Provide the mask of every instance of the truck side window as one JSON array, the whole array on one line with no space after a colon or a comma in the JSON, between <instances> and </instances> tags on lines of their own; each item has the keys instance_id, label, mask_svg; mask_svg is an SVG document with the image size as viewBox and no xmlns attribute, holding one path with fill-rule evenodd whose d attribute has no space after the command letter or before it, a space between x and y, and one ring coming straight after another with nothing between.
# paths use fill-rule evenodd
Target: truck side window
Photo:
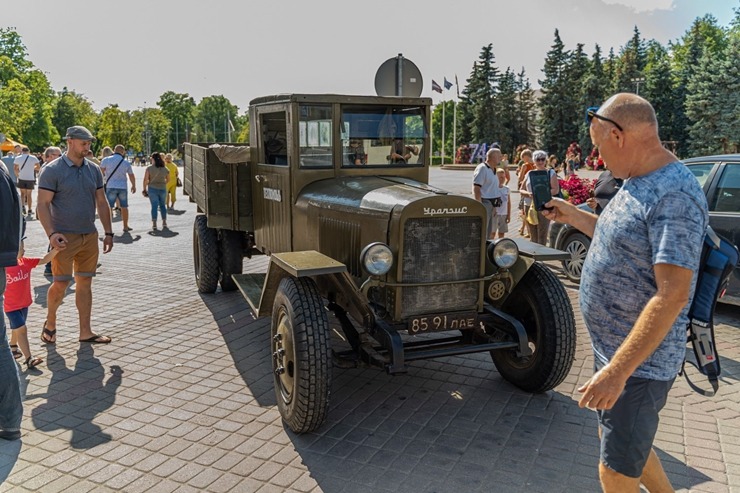
<instances>
[{"instance_id":1,"label":"truck side window","mask_svg":"<svg viewBox=\"0 0 740 493\"><path fill-rule=\"evenodd\" d=\"M299 132L299 143L300 167L331 167L333 164L332 147L333 135L331 106L305 105L300 107Z\"/></svg>"},{"instance_id":2,"label":"truck side window","mask_svg":"<svg viewBox=\"0 0 740 493\"><path fill-rule=\"evenodd\" d=\"M263 144L265 164L288 165L287 128L285 112L276 112L274 113L265 113L260 116L261 120L261 129Z\"/></svg>"}]
</instances>

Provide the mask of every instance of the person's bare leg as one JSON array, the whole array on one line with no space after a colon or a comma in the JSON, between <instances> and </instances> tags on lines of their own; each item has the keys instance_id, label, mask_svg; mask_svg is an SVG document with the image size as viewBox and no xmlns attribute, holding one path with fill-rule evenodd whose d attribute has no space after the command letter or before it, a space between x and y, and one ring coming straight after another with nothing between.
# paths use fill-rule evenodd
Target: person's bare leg
<instances>
[{"instance_id":1,"label":"person's bare leg","mask_svg":"<svg viewBox=\"0 0 740 493\"><path fill-rule=\"evenodd\" d=\"M69 284L69 281L54 281L48 290L47 295L47 309L46 328L52 331L56 329L57 315L57 311L63 300L67 288ZM49 342L54 342L57 337L51 337Z\"/></svg>"},{"instance_id":2,"label":"person's bare leg","mask_svg":"<svg viewBox=\"0 0 740 493\"><path fill-rule=\"evenodd\" d=\"M129 225L128 227L129 212L127 207L125 208L121 208L121 214L123 225L124 231L128 230Z\"/></svg>"},{"instance_id":3,"label":"person's bare leg","mask_svg":"<svg viewBox=\"0 0 740 493\"><path fill-rule=\"evenodd\" d=\"M647 488L650 493L672 493L675 491L672 486L666 474L661 462L654 449L652 449L639 481Z\"/></svg>"},{"instance_id":4,"label":"person's bare leg","mask_svg":"<svg viewBox=\"0 0 740 493\"><path fill-rule=\"evenodd\" d=\"M619 473L610 469L600 462L599 465L599 476L604 493L640 493L640 478L632 478Z\"/></svg>"},{"instance_id":5,"label":"person's bare leg","mask_svg":"<svg viewBox=\"0 0 740 493\"><path fill-rule=\"evenodd\" d=\"M92 277L80 276L75 276L75 299L79 317L80 333L79 339L87 339L93 336L91 328L91 320L92 292L91 288L92 282Z\"/></svg>"},{"instance_id":6,"label":"person's bare leg","mask_svg":"<svg viewBox=\"0 0 740 493\"><path fill-rule=\"evenodd\" d=\"M31 352L29 343L27 335L27 328L25 325L12 330L13 335L17 337L17 344L23 356L24 361L31 357Z\"/></svg>"}]
</instances>

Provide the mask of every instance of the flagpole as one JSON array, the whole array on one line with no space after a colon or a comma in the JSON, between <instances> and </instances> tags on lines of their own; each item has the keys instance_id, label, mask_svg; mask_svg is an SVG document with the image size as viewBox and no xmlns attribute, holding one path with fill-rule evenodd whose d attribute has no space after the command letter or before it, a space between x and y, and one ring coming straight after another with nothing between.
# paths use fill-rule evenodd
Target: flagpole
<instances>
[{"instance_id":1,"label":"flagpole","mask_svg":"<svg viewBox=\"0 0 740 493\"><path fill-rule=\"evenodd\" d=\"M453 99L453 164L456 156L457 147L456 142L456 115L457 103L458 102Z\"/></svg>"},{"instance_id":2,"label":"flagpole","mask_svg":"<svg viewBox=\"0 0 740 493\"><path fill-rule=\"evenodd\" d=\"M445 144L444 140L445 136L445 102L443 99L442 104L443 108L442 115L442 131L441 154L441 165L444 165L445 149Z\"/></svg>"}]
</instances>

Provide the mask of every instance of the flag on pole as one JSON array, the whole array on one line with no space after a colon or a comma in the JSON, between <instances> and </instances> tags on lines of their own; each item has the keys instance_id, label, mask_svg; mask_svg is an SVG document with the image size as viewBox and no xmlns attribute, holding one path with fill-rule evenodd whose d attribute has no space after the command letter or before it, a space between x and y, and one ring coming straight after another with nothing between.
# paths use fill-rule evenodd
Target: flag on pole
<instances>
[{"instance_id":1,"label":"flag on pole","mask_svg":"<svg viewBox=\"0 0 740 493\"><path fill-rule=\"evenodd\" d=\"M432 80L432 90L438 92L438 93L442 93L443 92L441 87L436 81Z\"/></svg>"},{"instance_id":2,"label":"flag on pole","mask_svg":"<svg viewBox=\"0 0 740 493\"><path fill-rule=\"evenodd\" d=\"M455 83L457 94L458 100L460 97L459 88L459 84L457 75L455 75Z\"/></svg>"},{"instance_id":3,"label":"flag on pole","mask_svg":"<svg viewBox=\"0 0 740 493\"><path fill-rule=\"evenodd\" d=\"M444 77L444 86L446 90L449 90L453 85L453 83L452 83L445 78L447 77Z\"/></svg>"},{"instance_id":4,"label":"flag on pole","mask_svg":"<svg viewBox=\"0 0 740 493\"><path fill-rule=\"evenodd\" d=\"M229 117L228 121L228 125L231 132L235 131L235 128L231 119Z\"/></svg>"}]
</instances>

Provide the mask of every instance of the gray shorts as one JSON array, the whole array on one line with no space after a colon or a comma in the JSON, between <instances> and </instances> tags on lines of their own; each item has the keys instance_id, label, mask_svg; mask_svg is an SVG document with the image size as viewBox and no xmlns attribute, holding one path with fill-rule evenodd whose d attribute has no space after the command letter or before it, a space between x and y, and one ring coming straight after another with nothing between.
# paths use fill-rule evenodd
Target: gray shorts
<instances>
[{"instance_id":1,"label":"gray shorts","mask_svg":"<svg viewBox=\"0 0 740 493\"><path fill-rule=\"evenodd\" d=\"M507 216L505 215L494 215L492 218L492 233L504 233L508 232L508 224L506 221Z\"/></svg>"},{"instance_id":2,"label":"gray shorts","mask_svg":"<svg viewBox=\"0 0 740 493\"><path fill-rule=\"evenodd\" d=\"M660 381L634 377L629 377L624 390L612 409L608 410L598 410L597 413L601 435L600 460L606 467L623 475L634 478L640 477L649 456L658 427L660 410L664 407L668 393L675 379Z\"/></svg>"}]
</instances>

